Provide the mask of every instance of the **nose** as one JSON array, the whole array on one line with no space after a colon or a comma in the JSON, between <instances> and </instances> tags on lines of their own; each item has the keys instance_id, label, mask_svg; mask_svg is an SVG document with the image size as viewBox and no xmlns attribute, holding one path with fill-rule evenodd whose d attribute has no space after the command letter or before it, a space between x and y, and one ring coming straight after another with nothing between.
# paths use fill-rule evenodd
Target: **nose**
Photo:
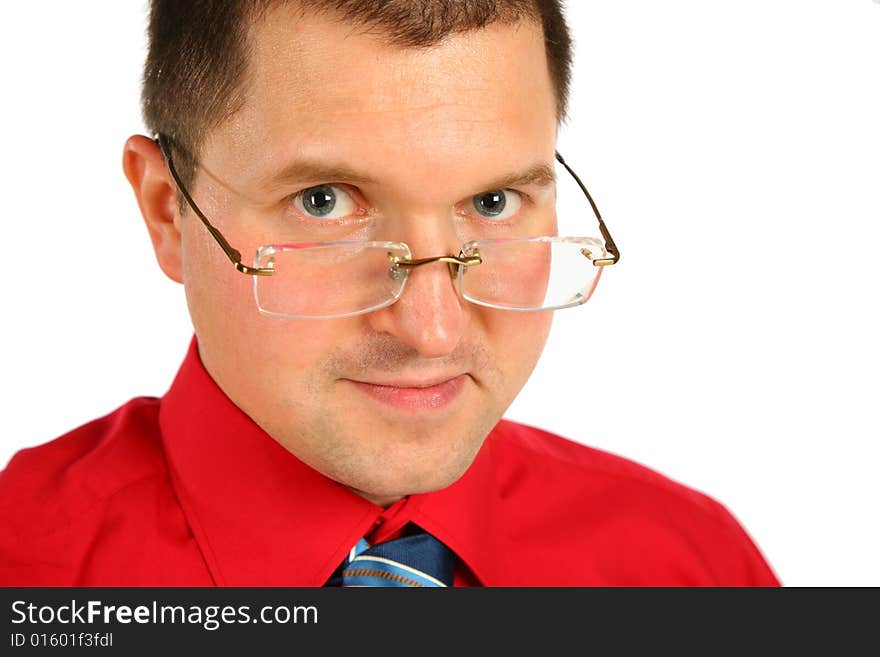
<instances>
[{"instance_id":1,"label":"nose","mask_svg":"<svg viewBox=\"0 0 880 657\"><path fill-rule=\"evenodd\" d=\"M434 262L410 269L403 293L397 302L385 308L368 314L368 320L374 330L391 334L418 351L423 358L439 358L449 354L457 347L469 320L468 304L460 297L457 284L448 265L442 262Z\"/></svg>"}]
</instances>

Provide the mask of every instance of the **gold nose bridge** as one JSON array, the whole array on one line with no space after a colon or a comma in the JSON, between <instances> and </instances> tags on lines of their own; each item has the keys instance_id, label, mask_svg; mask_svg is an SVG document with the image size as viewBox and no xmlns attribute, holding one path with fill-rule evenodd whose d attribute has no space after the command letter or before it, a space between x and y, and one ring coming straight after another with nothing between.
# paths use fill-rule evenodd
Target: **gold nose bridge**
<instances>
[{"instance_id":1,"label":"gold nose bridge","mask_svg":"<svg viewBox=\"0 0 880 657\"><path fill-rule=\"evenodd\" d=\"M446 255L412 260L388 254L392 264L392 274L399 272L400 268L413 269L420 266L430 264L436 262L443 262L448 264L450 273L454 278L458 273L459 267L468 267L477 265L482 263L482 258L478 251L470 256L456 256Z\"/></svg>"}]
</instances>

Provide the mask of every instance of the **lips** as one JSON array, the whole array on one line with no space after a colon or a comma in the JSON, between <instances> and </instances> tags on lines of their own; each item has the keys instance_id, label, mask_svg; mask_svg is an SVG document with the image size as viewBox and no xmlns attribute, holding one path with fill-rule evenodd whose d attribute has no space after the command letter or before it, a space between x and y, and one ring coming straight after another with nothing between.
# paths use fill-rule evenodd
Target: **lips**
<instances>
[{"instance_id":1,"label":"lips","mask_svg":"<svg viewBox=\"0 0 880 657\"><path fill-rule=\"evenodd\" d=\"M449 378L434 377L430 380L415 381L411 380L402 380L386 383L351 381L356 388L368 397L385 405L402 410L419 411L439 410L449 405L460 396L469 378L467 374L462 374Z\"/></svg>"}]
</instances>

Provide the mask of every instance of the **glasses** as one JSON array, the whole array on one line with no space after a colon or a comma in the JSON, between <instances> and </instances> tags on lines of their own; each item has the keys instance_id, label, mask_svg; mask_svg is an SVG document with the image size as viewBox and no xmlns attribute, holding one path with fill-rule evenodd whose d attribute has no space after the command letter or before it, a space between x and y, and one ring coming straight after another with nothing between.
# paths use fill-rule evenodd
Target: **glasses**
<instances>
[{"instance_id":1,"label":"glasses","mask_svg":"<svg viewBox=\"0 0 880 657\"><path fill-rule=\"evenodd\" d=\"M198 207L181 180L174 166L169 139L161 133L156 139L179 191L239 272L253 277L256 305L261 314L276 317L294 319L324 319L348 317L371 312L391 305L401 297L410 272L417 267L439 262L447 265L451 277L456 280L461 297L471 303L488 308L526 312L555 310L577 306L586 302L594 291L604 267L619 262L619 252L592 198L583 183L557 151L555 158L576 181L598 221L603 240L591 237L532 236L524 237L488 237L465 242L457 254L414 259L407 243L384 241L346 241L300 242L264 245L257 248L252 266L243 263L240 251L232 247Z\"/></svg>"}]
</instances>

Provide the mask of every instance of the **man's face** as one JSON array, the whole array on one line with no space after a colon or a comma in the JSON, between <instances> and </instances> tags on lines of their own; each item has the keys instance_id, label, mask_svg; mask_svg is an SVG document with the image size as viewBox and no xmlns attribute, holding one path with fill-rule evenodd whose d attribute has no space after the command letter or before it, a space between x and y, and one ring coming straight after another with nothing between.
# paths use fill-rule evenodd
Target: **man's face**
<instances>
[{"instance_id":1,"label":"man's face","mask_svg":"<svg viewBox=\"0 0 880 657\"><path fill-rule=\"evenodd\" d=\"M529 23L462 33L424 50L387 46L381 37L331 17L303 16L279 7L251 31L250 78L242 109L207 137L193 188L195 200L249 263L257 246L297 239L369 239L407 242L415 259L459 252L463 240L479 233L473 197L491 191L490 182L540 163L552 166L556 132L555 97L548 71L540 26ZM387 504L402 496L446 487L463 474L487 435L525 383L546 343L552 312L523 313L482 308L462 300L445 264L436 263L413 270L399 302L373 313L340 319L294 320L262 316L255 307L252 278L236 272L191 211L181 219L184 283L204 365L227 395L262 428L304 462L376 503ZM277 180L288 164L303 158L355 168L374 182L319 179ZM295 198L298 191L323 184L330 185L337 204L332 226ZM552 208L553 187L524 186L507 199ZM546 229L553 231L551 210Z\"/></svg>"}]
</instances>

